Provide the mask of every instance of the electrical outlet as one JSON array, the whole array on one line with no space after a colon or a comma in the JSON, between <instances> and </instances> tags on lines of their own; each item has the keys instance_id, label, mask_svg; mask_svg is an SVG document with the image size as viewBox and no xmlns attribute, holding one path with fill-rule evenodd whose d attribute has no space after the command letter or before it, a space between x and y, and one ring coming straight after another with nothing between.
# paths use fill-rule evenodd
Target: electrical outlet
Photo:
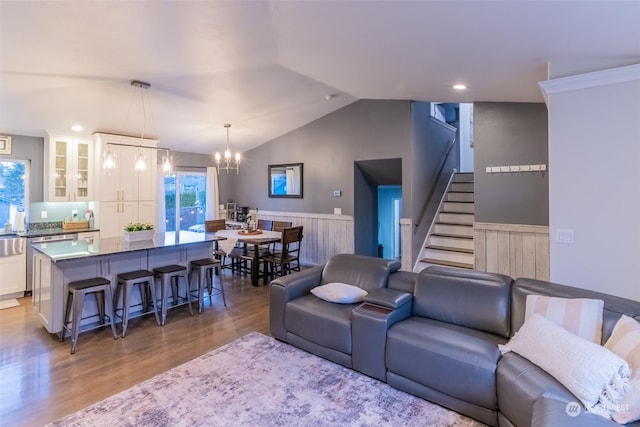
<instances>
[{"instance_id":1,"label":"electrical outlet","mask_svg":"<svg viewBox=\"0 0 640 427\"><path fill-rule=\"evenodd\" d=\"M41 219L47 219L48 215L47 211L46 210L42 210L44 211L41 211Z\"/></svg>"},{"instance_id":2,"label":"electrical outlet","mask_svg":"<svg viewBox=\"0 0 640 427\"><path fill-rule=\"evenodd\" d=\"M73 209L71 212L72 216L77 216L78 212L76 209Z\"/></svg>"},{"instance_id":3,"label":"electrical outlet","mask_svg":"<svg viewBox=\"0 0 640 427\"><path fill-rule=\"evenodd\" d=\"M574 230L572 229L558 229L556 232L556 242L559 243L570 244L574 244Z\"/></svg>"}]
</instances>

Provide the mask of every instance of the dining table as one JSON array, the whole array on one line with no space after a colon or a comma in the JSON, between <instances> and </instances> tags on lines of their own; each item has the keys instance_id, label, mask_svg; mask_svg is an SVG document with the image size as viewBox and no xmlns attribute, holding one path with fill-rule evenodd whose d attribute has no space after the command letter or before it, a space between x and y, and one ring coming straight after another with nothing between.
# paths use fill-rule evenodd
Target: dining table
<instances>
[{"instance_id":1,"label":"dining table","mask_svg":"<svg viewBox=\"0 0 640 427\"><path fill-rule=\"evenodd\" d=\"M259 246L280 242L282 237L282 233L278 231L262 230L234 230L228 229L216 231L214 235L225 238L216 242L217 247L229 255L237 243L241 243L244 256L252 252L251 283L254 286L259 286L260 272L259 268L260 256ZM253 247L253 251L249 252L251 247ZM267 279L265 274L265 285Z\"/></svg>"}]
</instances>

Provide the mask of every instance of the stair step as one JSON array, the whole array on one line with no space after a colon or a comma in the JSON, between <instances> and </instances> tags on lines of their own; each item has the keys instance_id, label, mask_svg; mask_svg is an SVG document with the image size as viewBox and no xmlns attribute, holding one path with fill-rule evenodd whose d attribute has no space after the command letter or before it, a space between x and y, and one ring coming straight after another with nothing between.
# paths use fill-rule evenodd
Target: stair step
<instances>
[{"instance_id":1,"label":"stair step","mask_svg":"<svg viewBox=\"0 0 640 427\"><path fill-rule=\"evenodd\" d=\"M442 223L435 223L433 231L438 234L444 234L456 236L463 236L473 238L473 226L471 225L452 224Z\"/></svg>"},{"instance_id":2,"label":"stair step","mask_svg":"<svg viewBox=\"0 0 640 427\"><path fill-rule=\"evenodd\" d=\"M472 182L452 182L450 188L451 191L458 192L473 192L474 190L474 183Z\"/></svg>"},{"instance_id":3,"label":"stair step","mask_svg":"<svg viewBox=\"0 0 640 427\"><path fill-rule=\"evenodd\" d=\"M474 173L456 173L454 176L453 182L473 182L474 180Z\"/></svg>"},{"instance_id":4,"label":"stair step","mask_svg":"<svg viewBox=\"0 0 640 427\"><path fill-rule=\"evenodd\" d=\"M462 262L457 262L445 261L436 259L428 258L424 258L420 260L421 263L437 265L456 267L466 269L472 269L474 268L473 264L466 263Z\"/></svg>"},{"instance_id":5,"label":"stair step","mask_svg":"<svg viewBox=\"0 0 640 427\"><path fill-rule=\"evenodd\" d=\"M466 201L466 202L462 201L458 202L445 201L442 206L443 212L452 213L474 213L475 207L474 203Z\"/></svg>"},{"instance_id":6,"label":"stair step","mask_svg":"<svg viewBox=\"0 0 640 427\"><path fill-rule=\"evenodd\" d=\"M472 225L474 221L474 213L453 213L441 212L438 217L438 221L442 223L459 224L467 224Z\"/></svg>"},{"instance_id":7,"label":"stair step","mask_svg":"<svg viewBox=\"0 0 640 427\"><path fill-rule=\"evenodd\" d=\"M466 192L449 191L446 196L446 201L449 202L473 202L474 200L474 193Z\"/></svg>"},{"instance_id":8,"label":"stair step","mask_svg":"<svg viewBox=\"0 0 640 427\"><path fill-rule=\"evenodd\" d=\"M456 236L439 235L435 234L430 234L428 241L428 245L433 246L440 247L444 247L474 251L474 242L473 238Z\"/></svg>"},{"instance_id":9,"label":"stair step","mask_svg":"<svg viewBox=\"0 0 640 427\"><path fill-rule=\"evenodd\" d=\"M425 249L432 249L436 250L452 252L456 252L468 254L473 254L475 250L471 249L463 248L448 246L434 245L433 244L426 246Z\"/></svg>"},{"instance_id":10,"label":"stair step","mask_svg":"<svg viewBox=\"0 0 640 427\"><path fill-rule=\"evenodd\" d=\"M439 260L472 264L474 263L474 256L473 252L470 253L466 252L450 251L442 249L432 248L425 248L421 254L422 257Z\"/></svg>"}]
</instances>

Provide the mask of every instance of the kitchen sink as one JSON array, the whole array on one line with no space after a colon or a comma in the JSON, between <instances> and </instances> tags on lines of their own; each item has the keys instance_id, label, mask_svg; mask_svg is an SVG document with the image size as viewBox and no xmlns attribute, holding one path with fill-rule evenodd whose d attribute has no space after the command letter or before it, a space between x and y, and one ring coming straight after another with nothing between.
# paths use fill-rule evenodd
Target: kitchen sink
<instances>
[{"instance_id":1,"label":"kitchen sink","mask_svg":"<svg viewBox=\"0 0 640 427\"><path fill-rule=\"evenodd\" d=\"M0 257L6 257L23 254L25 248L25 240L16 234L12 236L4 235L0 237Z\"/></svg>"}]
</instances>

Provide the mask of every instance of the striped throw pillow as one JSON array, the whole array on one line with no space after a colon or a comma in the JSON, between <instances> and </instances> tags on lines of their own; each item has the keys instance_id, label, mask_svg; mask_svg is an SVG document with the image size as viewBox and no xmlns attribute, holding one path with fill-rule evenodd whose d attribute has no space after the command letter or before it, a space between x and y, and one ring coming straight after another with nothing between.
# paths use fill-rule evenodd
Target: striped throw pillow
<instances>
[{"instance_id":1,"label":"striped throw pillow","mask_svg":"<svg viewBox=\"0 0 640 427\"><path fill-rule=\"evenodd\" d=\"M525 317L525 321L530 318L533 314L540 314L560 326L576 335L586 339L599 345L601 344L603 317L603 309L604 303L602 300L590 299L582 299L578 298L574 299L552 297L537 295L528 295L526 299Z\"/></svg>"},{"instance_id":2,"label":"striped throw pillow","mask_svg":"<svg viewBox=\"0 0 640 427\"><path fill-rule=\"evenodd\" d=\"M610 338L606 342L605 347L627 362L632 372L631 374L630 387L623 397L619 405L614 409L613 418L618 423L625 424L640 419L640 323L632 318L627 316L623 315L616 324Z\"/></svg>"}]
</instances>

